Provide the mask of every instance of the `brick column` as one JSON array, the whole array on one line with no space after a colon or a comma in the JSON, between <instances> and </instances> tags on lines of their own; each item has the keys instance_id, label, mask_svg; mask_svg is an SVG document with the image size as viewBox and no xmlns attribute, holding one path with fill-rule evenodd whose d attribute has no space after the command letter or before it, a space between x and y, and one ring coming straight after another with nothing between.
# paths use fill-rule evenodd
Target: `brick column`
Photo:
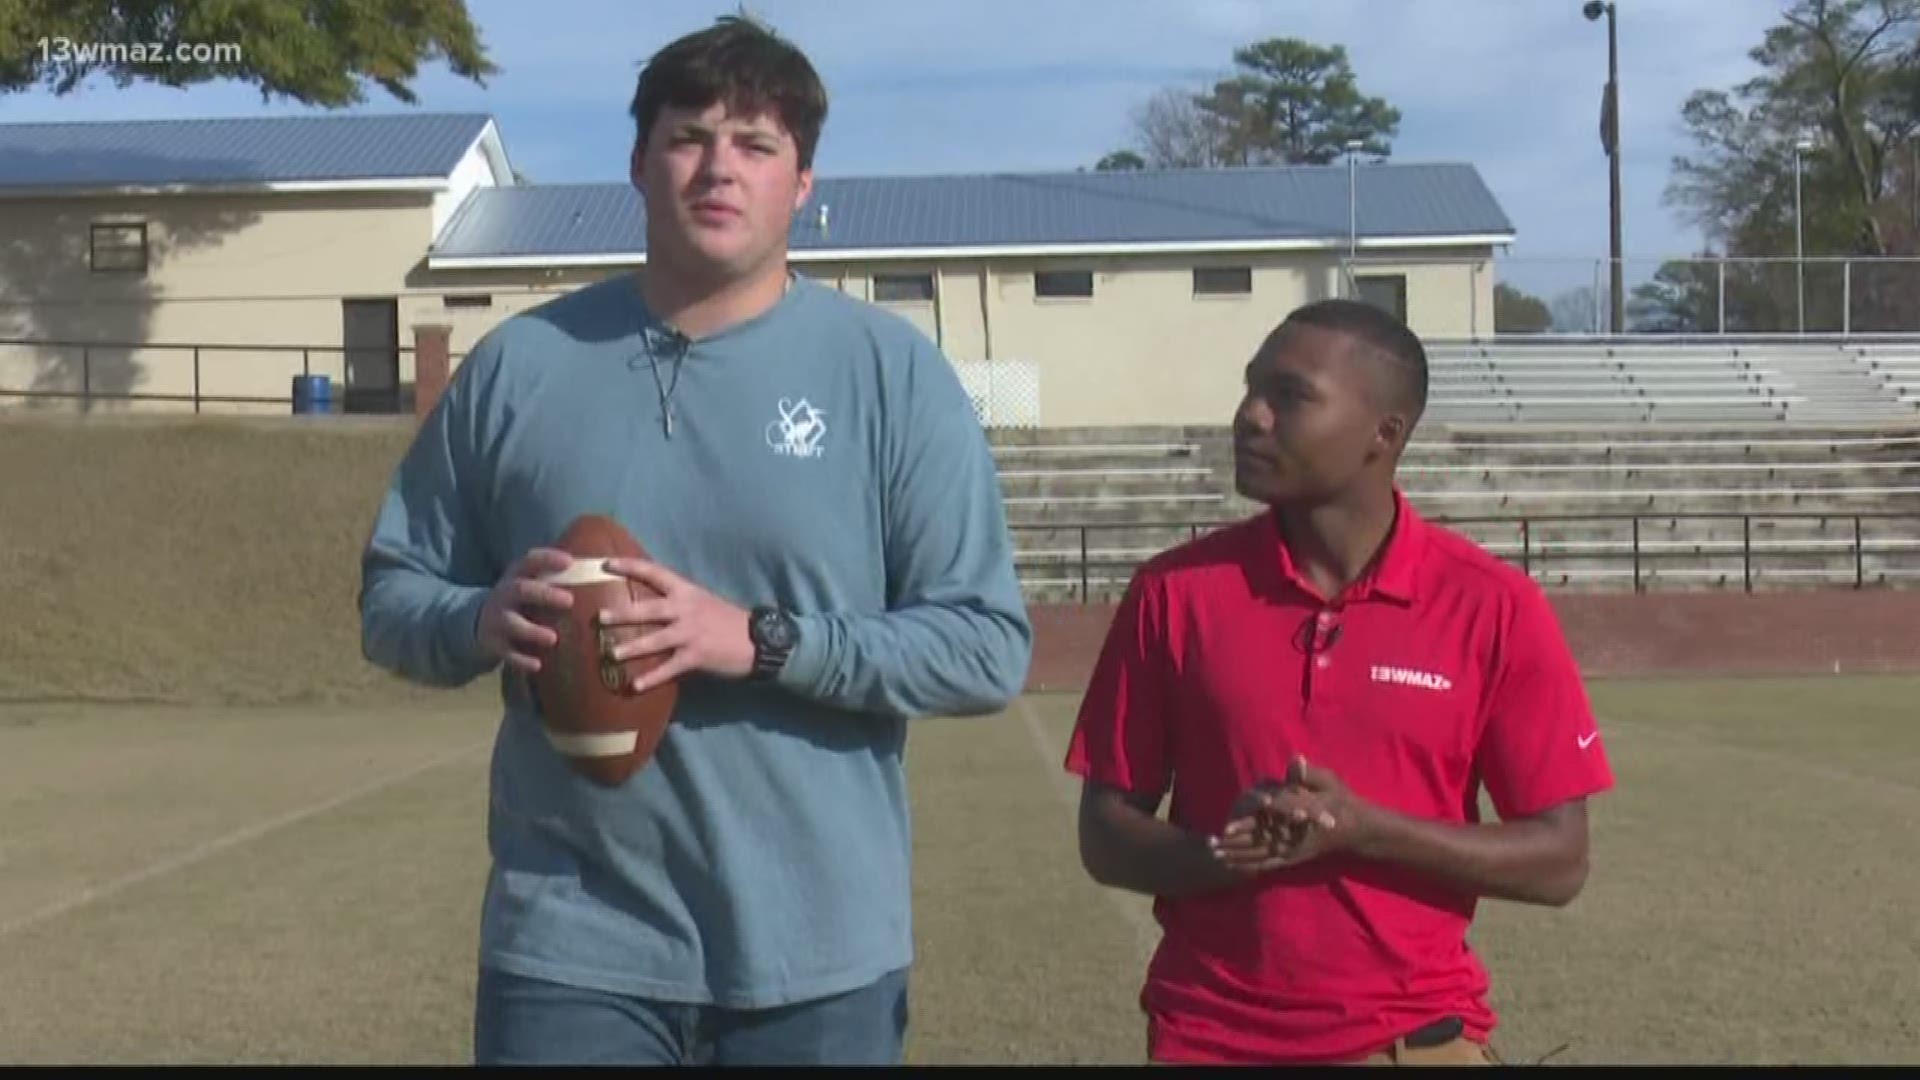
<instances>
[{"instance_id":1,"label":"brick column","mask_svg":"<svg viewBox=\"0 0 1920 1080\"><path fill-rule=\"evenodd\" d=\"M450 372L450 339L451 327L447 325L416 325L414 329L415 339L415 371L414 390L416 419L423 419L433 410L446 387Z\"/></svg>"}]
</instances>

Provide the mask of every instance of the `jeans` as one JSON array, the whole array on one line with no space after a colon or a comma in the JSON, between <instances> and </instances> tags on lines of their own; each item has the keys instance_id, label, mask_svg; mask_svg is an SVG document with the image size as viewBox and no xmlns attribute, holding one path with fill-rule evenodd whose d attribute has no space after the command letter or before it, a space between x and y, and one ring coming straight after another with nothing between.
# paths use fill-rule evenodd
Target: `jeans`
<instances>
[{"instance_id":1,"label":"jeans","mask_svg":"<svg viewBox=\"0 0 1920 1080\"><path fill-rule=\"evenodd\" d=\"M906 968L889 974L865 987L822 999L774 1008L741 1010L658 1001L527 978L484 967L480 971L475 1010L474 1048L476 1065L565 1064L708 1065L901 1065L908 1014Z\"/></svg>"}]
</instances>

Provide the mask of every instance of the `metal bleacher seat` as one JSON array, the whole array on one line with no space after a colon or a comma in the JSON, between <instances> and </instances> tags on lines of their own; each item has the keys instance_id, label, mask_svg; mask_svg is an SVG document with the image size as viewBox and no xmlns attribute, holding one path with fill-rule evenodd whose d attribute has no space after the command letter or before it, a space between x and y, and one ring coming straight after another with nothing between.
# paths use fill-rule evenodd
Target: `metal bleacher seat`
<instances>
[{"instance_id":1,"label":"metal bleacher seat","mask_svg":"<svg viewBox=\"0 0 1920 1080\"><path fill-rule=\"evenodd\" d=\"M1400 466L1403 491L1430 516L1473 536L1550 586L1578 589L1920 586L1920 345L1856 349L1833 343L1503 342L1430 343L1428 414ZM1212 430L1058 432L1026 441L1004 434L996 448L1023 581L1036 598L1113 599L1140 560L1253 509L1232 493L1230 437Z\"/></svg>"},{"instance_id":2,"label":"metal bleacher seat","mask_svg":"<svg viewBox=\"0 0 1920 1080\"><path fill-rule=\"evenodd\" d=\"M1592 394L1580 396L1533 397L1529 396L1430 399L1427 416L1438 423L1479 423L1509 421L1532 423L1580 423L1603 422L1623 423L1773 421L1787 419L1787 410L1803 399L1797 397L1748 395L1735 397Z\"/></svg>"},{"instance_id":3,"label":"metal bleacher seat","mask_svg":"<svg viewBox=\"0 0 1920 1080\"><path fill-rule=\"evenodd\" d=\"M1920 348L1858 352L1822 343L1666 343L1642 340L1629 342L1565 342L1435 343L1430 348L1430 414L1444 422L1661 423L1873 421L1920 416Z\"/></svg>"}]
</instances>

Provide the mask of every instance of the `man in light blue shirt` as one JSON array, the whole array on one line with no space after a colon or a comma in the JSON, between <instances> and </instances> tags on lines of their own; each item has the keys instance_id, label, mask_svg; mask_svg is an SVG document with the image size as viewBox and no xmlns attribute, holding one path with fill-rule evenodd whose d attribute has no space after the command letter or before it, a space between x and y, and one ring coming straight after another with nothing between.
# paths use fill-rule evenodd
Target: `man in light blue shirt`
<instances>
[{"instance_id":1,"label":"man in light blue shirt","mask_svg":"<svg viewBox=\"0 0 1920 1080\"><path fill-rule=\"evenodd\" d=\"M661 50L639 78L631 176L646 200L648 264L504 321L472 349L396 470L363 556L363 645L370 660L423 684L453 687L500 669L504 713L493 756L488 834L493 861L483 905L474 1051L478 1063L895 1063L902 1059L911 950L909 818L902 755L910 718L995 713L1022 689L1032 650L993 459L955 372L936 346L905 320L790 273L785 256L792 217L807 200L826 95L800 51L751 22L726 18ZM577 775L547 742L525 678L554 638L529 618L558 594L536 579L568 564L551 545L573 518L589 511L616 517L658 561L618 567L666 597L612 612L614 622L664 624L630 647L671 657L652 677L682 680L676 716L649 766L616 789Z\"/></svg>"}]
</instances>

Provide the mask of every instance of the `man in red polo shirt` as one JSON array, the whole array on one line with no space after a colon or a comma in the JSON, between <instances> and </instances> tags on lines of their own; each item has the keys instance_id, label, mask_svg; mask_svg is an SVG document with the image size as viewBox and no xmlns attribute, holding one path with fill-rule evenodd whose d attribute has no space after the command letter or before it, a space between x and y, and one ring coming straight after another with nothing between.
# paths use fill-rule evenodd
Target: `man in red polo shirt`
<instances>
[{"instance_id":1,"label":"man in red polo shirt","mask_svg":"<svg viewBox=\"0 0 1920 1080\"><path fill-rule=\"evenodd\" d=\"M1563 906L1580 892L1588 867L1587 797L1611 788L1613 775L1578 671L1548 602L1534 581L1459 535L1421 519L1397 488L1394 470L1426 402L1426 357L1416 336L1373 306L1334 299L1298 309L1271 334L1246 369L1246 393L1234 419L1236 487L1271 510L1154 557L1135 576L1111 626L1080 711L1065 766L1085 780L1079 815L1081 860L1100 884L1152 895L1163 934L1140 994L1155 1062L1267 1063L1378 1062L1486 1063L1496 1018L1488 1003L1489 976L1465 939L1480 897ZM1500 820L1480 822L1482 785ZM1155 816L1170 792L1169 818Z\"/></svg>"}]
</instances>

